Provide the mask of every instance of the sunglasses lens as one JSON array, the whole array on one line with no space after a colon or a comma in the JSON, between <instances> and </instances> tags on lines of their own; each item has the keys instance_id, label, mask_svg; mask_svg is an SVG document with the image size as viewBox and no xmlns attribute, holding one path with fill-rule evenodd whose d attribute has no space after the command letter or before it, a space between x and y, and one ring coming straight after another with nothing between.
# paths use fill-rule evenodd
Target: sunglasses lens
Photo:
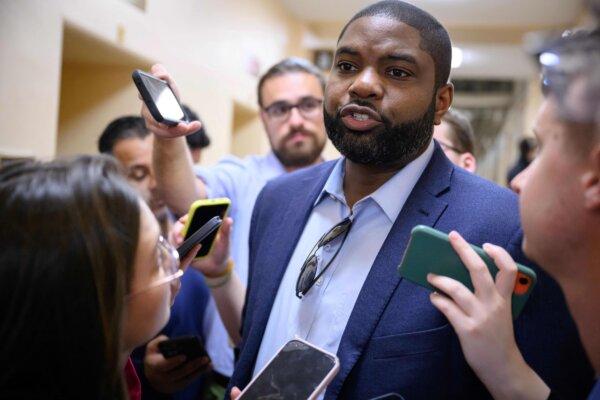
<instances>
[{"instance_id":1,"label":"sunglasses lens","mask_svg":"<svg viewBox=\"0 0 600 400\"><path fill-rule=\"evenodd\" d=\"M302 270L298 284L297 291L298 293L305 294L309 290L312 283L316 275L318 261L316 257L312 256L310 260L307 263L304 269Z\"/></svg>"}]
</instances>

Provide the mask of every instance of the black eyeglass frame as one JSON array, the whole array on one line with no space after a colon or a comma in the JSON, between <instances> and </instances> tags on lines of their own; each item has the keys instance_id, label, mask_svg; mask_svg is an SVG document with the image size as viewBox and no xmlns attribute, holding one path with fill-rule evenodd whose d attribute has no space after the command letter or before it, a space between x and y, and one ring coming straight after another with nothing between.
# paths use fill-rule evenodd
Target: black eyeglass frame
<instances>
[{"instance_id":1,"label":"black eyeglass frame","mask_svg":"<svg viewBox=\"0 0 600 400\"><path fill-rule=\"evenodd\" d=\"M303 264L296 282L296 296L300 299L302 299L327 270L331 265L341 250L347 238L353 222L351 217L347 217L339 223L334 226L322 236L319 240L313 247ZM318 261L316 259L316 254L319 248L323 247L337 238L343 234L343 238L335 253L317 276L316 273L316 269L318 265ZM329 237L335 230L340 228L344 228L334 235ZM308 268L313 261L315 262L314 269L310 270ZM302 287L303 282L309 282ZM310 279L310 274L314 275Z\"/></svg>"},{"instance_id":2,"label":"black eyeglass frame","mask_svg":"<svg viewBox=\"0 0 600 400\"><path fill-rule=\"evenodd\" d=\"M272 104L262 109L269 115L269 117L276 120L286 120L290 117L291 112L294 108L298 109L301 114L304 118L310 117L311 113L317 110L323 103L323 99L316 98L311 96L302 98L303 99L294 104L289 103L285 101L277 101ZM273 111L278 107L285 107L285 111L278 115ZM315 106L308 110L303 109L307 104L313 102Z\"/></svg>"}]
</instances>

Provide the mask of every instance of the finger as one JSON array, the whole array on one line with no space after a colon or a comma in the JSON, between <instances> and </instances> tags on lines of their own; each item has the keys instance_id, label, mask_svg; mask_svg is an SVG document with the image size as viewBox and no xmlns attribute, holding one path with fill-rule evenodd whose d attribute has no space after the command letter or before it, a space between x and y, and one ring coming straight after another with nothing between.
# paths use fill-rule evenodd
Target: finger
<instances>
[{"instance_id":1,"label":"finger","mask_svg":"<svg viewBox=\"0 0 600 400\"><path fill-rule=\"evenodd\" d=\"M475 292L476 296L481 296L488 297L493 293L494 283L493 279L485 263L468 242L463 239L461 235L454 231L449 234L450 243L469 272Z\"/></svg>"},{"instance_id":2,"label":"finger","mask_svg":"<svg viewBox=\"0 0 600 400\"><path fill-rule=\"evenodd\" d=\"M209 359L205 357L201 357L199 363L196 367L192 372L176 381L179 385L180 382L183 386L187 386L188 383L196 379L200 376L212 370L212 365Z\"/></svg>"},{"instance_id":3,"label":"finger","mask_svg":"<svg viewBox=\"0 0 600 400\"><path fill-rule=\"evenodd\" d=\"M498 274L496 276L496 287L501 296L506 299L510 299L514 290L518 269L516 264L508 252L504 249L498 246L490 244L484 244L483 248L486 252L494 261L499 270Z\"/></svg>"},{"instance_id":4,"label":"finger","mask_svg":"<svg viewBox=\"0 0 600 400\"><path fill-rule=\"evenodd\" d=\"M183 231L185 227L185 220L183 223L181 217L179 220L174 223L171 229L171 235L173 242L176 246L179 246L184 240L184 236ZM187 215L186 218L187 220Z\"/></svg>"},{"instance_id":5,"label":"finger","mask_svg":"<svg viewBox=\"0 0 600 400\"><path fill-rule=\"evenodd\" d=\"M160 352L157 344L168 339L165 335L161 335L149 342L146 348L146 352L144 360L144 365L149 368L157 370L162 372L166 372L176 368L185 362L185 355L180 355L166 359Z\"/></svg>"},{"instance_id":6,"label":"finger","mask_svg":"<svg viewBox=\"0 0 600 400\"><path fill-rule=\"evenodd\" d=\"M180 262L180 269L184 270L185 271L190 264L194 259L201 248L203 246L200 244L198 244L192 248L189 252Z\"/></svg>"},{"instance_id":7,"label":"finger","mask_svg":"<svg viewBox=\"0 0 600 400\"><path fill-rule=\"evenodd\" d=\"M171 371L170 376L171 380L180 380L184 379L190 375L194 374L199 371L203 371L206 366L211 361L206 357L199 357L199 358L187 362L175 370Z\"/></svg>"},{"instance_id":8,"label":"finger","mask_svg":"<svg viewBox=\"0 0 600 400\"><path fill-rule=\"evenodd\" d=\"M230 399L233 400L237 399L240 396L241 392L239 388L235 387L233 387L230 394Z\"/></svg>"},{"instance_id":9,"label":"finger","mask_svg":"<svg viewBox=\"0 0 600 400\"><path fill-rule=\"evenodd\" d=\"M454 279L444 276L429 273L427 276L427 281L433 286L441 291L447 296L468 315L472 315L476 307L477 298L475 296L471 291L460 282Z\"/></svg>"},{"instance_id":10,"label":"finger","mask_svg":"<svg viewBox=\"0 0 600 400\"><path fill-rule=\"evenodd\" d=\"M199 121L195 121L188 123L182 121L175 126L170 126L157 122L154 118L145 104L142 104L141 114L146 124L147 129L159 136L169 138L173 138L190 134L199 130L202 126Z\"/></svg>"},{"instance_id":11,"label":"finger","mask_svg":"<svg viewBox=\"0 0 600 400\"><path fill-rule=\"evenodd\" d=\"M220 237L218 239L220 243L220 247L227 249L229 248L230 235L233 222L232 218L227 217L222 225L219 233Z\"/></svg>"},{"instance_id":12,"label":"finger","mask_svg":"<svg viewBox=\"0 0 600 400\"><path fill-rule=\"evenodd\" d=\"M433 305L445 316L453 327L454 327L455 331L460 332L464 330L469 320L469 316L449 298L435 292L430 294L430 300Z\"/></svg>"},{"instance_id":13,"label":"finger","mask_svg":"<svg viewBox=\"0 0 600 400\"><path fill-rule=\"evenodd\" d=\"M179 90L174 80L164 66L160 64L156 64L152 66L151 71L152 75L167 82L171 88L175 95L178 100L181 98Z\"/></svg>"}]
</instances>

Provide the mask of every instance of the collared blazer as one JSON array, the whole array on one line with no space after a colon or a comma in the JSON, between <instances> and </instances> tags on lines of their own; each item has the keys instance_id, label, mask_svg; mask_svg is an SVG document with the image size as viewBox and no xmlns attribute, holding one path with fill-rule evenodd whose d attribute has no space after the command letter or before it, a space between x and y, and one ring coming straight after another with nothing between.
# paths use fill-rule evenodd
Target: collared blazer
<instances>
[{"instance_id":1,"label":"collared blazer","mask_svg":"<svg viewBox=\"0 0 600 400\"><path fill-rule=\"evenodd\" d=\"M341 363L340 371L327 389L325 398L368 399L388 393L396 393L407 399L467 399L490 398L489 394L466 363L456 335L444 316L431 305L428 291L400 277L397 270L413 227L421 223L446 232L457 230L469 242L479 246L487 242L505 247L517 261L533 267L538 276L538 283L521 315L515 322L515 332L518 344L526 360L551 387L568 398L585 398L593 384L593 372L583 350L576 328L568 311L561 291L555 281L525 258L521 252L522 231L520 226L517 196L508 190L452 165L437 143L432 158L410 195L379 252L364 283L342 336L337 354ZM261 192L254 208L249 239L250 257L249 279L242 329L242 340L231 385L242 388L250 381L267 322L283 275L317 198L334 166L334 162L328 162L272 180Z\"/></svg>"}]
</instances>

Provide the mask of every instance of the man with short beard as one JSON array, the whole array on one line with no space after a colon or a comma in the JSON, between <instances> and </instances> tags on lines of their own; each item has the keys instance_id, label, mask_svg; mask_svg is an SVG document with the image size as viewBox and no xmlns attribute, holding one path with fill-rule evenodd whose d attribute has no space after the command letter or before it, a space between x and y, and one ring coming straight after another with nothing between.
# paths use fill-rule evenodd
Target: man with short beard
<instances>
[{"instance_id":1,"label":"man with short beard","mask_svg":"<svg viewBox=\"0 0 600 400\"><path fill-rule=\"evenodd\" d=\"M457 229L471 244L498 243L520 261L529 264L520 254L521 231L515 194L453 165L431 138L434 124L439 124L452 102L453 88L449 81L451 46L447 32L430 14L401 1L383 1L363 9L348 22L339 38L331 74L325 91L324 114L328 136L344 157L270 181L259 196L254 209L250 234L250 267L240 352L231 384L242 390L288 340L298 337L338 355L341 364L339 372L327 389L324 398L370 399L393 392L406 399L470 399L489 398L489 394L465 362L457 338L445 317L431 304L428 291L401 278L396 271L414 226L422 224L447 232ZM517 341L526 361L533 366L550 386L575 398L583 397L592 382L593 375L558 285L535 266L539 282L515 326Z\"/></svg>"},{"instance_id":2,"label":"man with short beard","mask_svg":"<svg viewBox=\"0 0 600 400\"><path fill-rule=\"evenodd\" d=\"M231 254L237 275L243 286L246 282L248 259L248 235L252 210L258 194L267 181L292 171L321 162L321 154L326 142L322 110L324 78L320 71L306 60L295 58L288 58L272 66L260 79L257 92L261 118L271 145L271 152L262 156L250 156L244 159L228 156L212 167L198 167L194 169L184 136L198 130L201 126L199 122L184 123L171 127L156 122L144 104L141 111L149 130L154 133L154 148L153 161L158 187L169 207L179 215L186 214L192 202L200 198L226 197L231 199L230 215L235 222L235 228L231 235ZM230 376L233 370L233 352L228 342L228 335L216 311L215 303L211 301L206 313L214 313L215 321L209 335L210 340L220 341L214 345L222 350L210 354L214 369L221 375L216 375L221 382L227 381L222 376ZM157 77L167 80L172 88L178 93L176 84L164 67L155 64L150 71ZM212 263L215 259L210 257L202 263ZM157 371L163 366L155 365ZM181 386L173 381L173 386Z\"/></svg>"}]
</instances>

